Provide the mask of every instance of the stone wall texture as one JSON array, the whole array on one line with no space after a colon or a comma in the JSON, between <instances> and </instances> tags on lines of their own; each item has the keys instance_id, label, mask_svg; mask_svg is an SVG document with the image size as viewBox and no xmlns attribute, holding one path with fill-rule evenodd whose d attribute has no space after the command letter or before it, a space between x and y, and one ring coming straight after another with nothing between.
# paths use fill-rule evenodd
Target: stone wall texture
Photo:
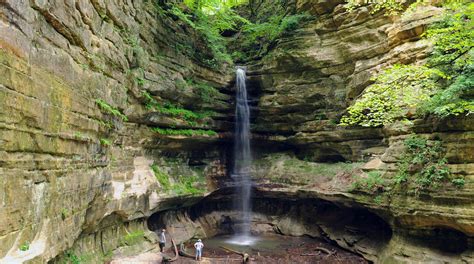
<instances>
[{"instance_id":1,"label":"stone wall texture","mask_svg":"<svg viewBox=\"0 0 474 264\"><path fill-rule=\"evenodd\" d=\"M163 192L150 167L165 149L181 150L185 153L192 152L187 146L199 147L218 144L218 137L198 137L195 144L184 144L186 137L166 138L150 131L149 126L177 127L185 123L178 118L159 114L146 108L143 92L147 91L158 101L166 100L190 109L214 110L219 119L184 127L209 128L225 131L229 96L219 93L216 100L209 102L199 101L198 91L191 86L179 87L188 78L205 82L218 89L225 88L230 78L226 73L209 69L183 55L178 45L188 38L199 44L196 34L160 13L151 1L60 0L56 1L7 0L0 3L0 247L0 263L10 263L28 261L43 263L82 241L89 245L82 248L106 251L117 247L119 239L125 232L122 225L142 220L153 211L167 206L159 204L170 196ZM97 100L102 100L129 117L126 122L103 111L97 105ZM209 159L219 159L219 150L208 149L198 156ZM29 250L21 252L20 247L29 243ZM104 237L100 242L93 238Z\"/></svg>"},{"instance_id":2,"label":"stone wall texture","mask_svg":"<svg viewBox=\"0 0 474 264\"><path fill-rule=\"evenodd\" d=\"M199 34L166 14L150 0L2 0L0 7L0 263L44 263L58 257L70 248L103 254L120 246L120 238L134 230L144 229L146 218L158 211L192 204L217 187L226 174L229 159L233 109L232 94L232 71L228 65L215 69L189 57L189 51L207 52ZM255 141L267 144L259 152L282 148L307 161L327 162L342 161L366 162L364 169L393 173L402 148L402 141L411 132L430 138L440 138L446 145L449 165L454 174L463 176L467 183L462 189L448 188L429 194L423 199L393 195L392 200L375 203L371 193L349 193L344 183L332 183L341 188L320 188L316 185L295 185L261 190L277 197L300 194L352 206L368 208L388 222L393 230L398 230L379 256L374 256L373 249L363 247L333 230L327 230L340 245L376 261L426 261L471 262L474 232L474 122L472 116L442 120L416 120L413 126L377 128L342 128L334 124L346 108L370 83L370 77L385 67L397 63L422 63L430 51L430 44L420 40L422 33L442 10L435 7L423 7L408 17L396 18L370 12L370 6L361 7L350 13L343 8L342 1L321 1L298 0L293 2L298 12L310 12L315 18L288 37L283 37L268 55L248 66L249 86L257 105L253 118ZM470 249L462 255L449 256L406 238L412 235L432 237L435 228L455 229L464 235ZM198 194L181 194L164 190L150 168L156 163L175 180L204 175L204 191ZM169 102L194 111L213 111L213 115L193 123L149 108L144 91L159 102ZM160 135L151 131L149 127L196 129L211 129L218 132L217 136L180 136ZM211 101L203 99L195 82L205 83L218 91ZM126 121L101 109L98 102L105 102L128 117ZM307 173L290 170L294 178L308 177ZM276 175L288 176L273 166ZM190 228L185 236L201 231ZM29 244L28 251L19 249Z\"/></svg>"}]
</instances>

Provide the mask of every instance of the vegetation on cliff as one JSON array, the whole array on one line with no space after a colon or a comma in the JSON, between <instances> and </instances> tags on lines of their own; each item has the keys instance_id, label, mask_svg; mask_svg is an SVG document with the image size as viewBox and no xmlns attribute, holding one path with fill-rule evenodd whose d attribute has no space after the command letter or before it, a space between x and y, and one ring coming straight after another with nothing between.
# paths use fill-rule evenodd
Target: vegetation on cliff
<instances>
[{"instance_id":1,"label":"vegetation on cliff","mask_svg":"<svg viewBox=\"0 0 474 264\"><path fill-rule=\"evenodd\" d=\"M217 68L224 63L232 64L234 62L241 62L259 58L267 53L275 44L279 38L293 31L299 27L301 23L310 18L310 16L305 14L292 14L286 11L286 1L280 1L262 7L261 3L258 8L267 8L272 14L252 21L239 14L239 6L246 5L250 10L252 3L244 0L227 1L207 0L187 0L180 4L175 4L168 6L170 14L194 29L203 36L209 49L211 50L212 58L201 58L202 62L210 67Z\"/></svg>"},{"instance_id":2,"label":"vegetation on cliff","mask_svg":"<svg viewBox=\"0 0 474 264\"><path fill-rule=\"evenodd\" d=\"M395 184L402 184L405 188L410 181L414 188L416 193L423 189L434 189L440 187L441 184L446 182L450 176L450 172L445 155L445 151L440 140L434 140L428 141L427 139L413 135L404 140L405 151L398 164L398 172L395 177ZM452 179L453 184L460 187L464 184L464 180L461 178Z\"/></svg>"},{"instance_id":3,"label":"vegetation on cliff","mask_svg":"<svg viewBox=\"0 0 474 264\"><path fill-rule=\"evenodd\" d=\"M358 175L354 176L353 190L360 190L372 193L384 193L388 195L392 193L401 191L411 193L418 195L423 191L431 191L448 186L463 187L465 183L465 178L458 176L453 176L449 167L446 157L446 149L443 145L442 141L436 138L432 139L413 134L403 140L403 150L397 163L397 170L393 176L387 177L388 174L375 170L371 171L362 176Z\"/></svg>"},{"instance_id":4,"label":"vegetation on cliff","mask_svg":"<svg viewBox=\"0 0 474 264\"><path fill-rule=\"evenodd\" d=\"M160 184L162 191L166 193L172 192L175 195L198 194L206 192L206 184L204 176L202 171L196 170L192 170L186 166L182 166L180 160L167 160L162 162L159 164L154 164L150 167L154 173L156 178Z\"/></svg>"},{"instance_id":5,"label":"vegetation on cliff","mask_svg":"<svg viewBox=\"0 0 474 264\"><path fill-rule=\"evenodd\" d=\"M435 45L426 65L395 65L383 71L372 79L374 84L365 89L364 93L347 109L348 114L341 118L341 125L358 125L372 127L382 126L400 120L408 121L413 116L421 117L428 114L443 116L474 113L474 97L473 93L474 83L474 3L454 1L449 1L444 4L445 12L442 19L430 27L423 36Z\"/></svg>"}]
</instances>

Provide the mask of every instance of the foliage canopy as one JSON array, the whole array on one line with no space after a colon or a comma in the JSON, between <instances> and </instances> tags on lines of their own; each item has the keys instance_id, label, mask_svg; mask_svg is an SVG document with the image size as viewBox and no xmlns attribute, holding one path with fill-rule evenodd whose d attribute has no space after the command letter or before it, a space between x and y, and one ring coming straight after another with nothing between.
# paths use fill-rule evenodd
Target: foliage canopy
<instances>
[{"instance_id":1,"label":"foliage canopy","mask_svg":"<svg viewBox=\"0 0 474 264\"><path fill-rule=\"evenodd\" d=\"M447 1L444 6L445 13L440 21L432 25L425 33L423 37L434 44L433 51L428 60L427 64L423 66L411 65L395 65L383 71L372 79L375 83L365 89L362 95L355 100L354 104L348 107L348 113L340 119L342 125L382 126L398 120L408 120L416 112L417 116L423 116L427 114L432 114L443 116L474 113L474 25L474 3L454 1Z\"/></svg>"}]
</instances>

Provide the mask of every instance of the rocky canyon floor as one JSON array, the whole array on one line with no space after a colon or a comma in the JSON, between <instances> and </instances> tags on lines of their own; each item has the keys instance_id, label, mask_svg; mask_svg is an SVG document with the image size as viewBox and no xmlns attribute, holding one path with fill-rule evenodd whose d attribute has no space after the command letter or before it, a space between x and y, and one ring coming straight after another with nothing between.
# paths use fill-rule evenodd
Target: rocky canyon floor
<instances>
[{"instance_id":1,"label":"rocky canyon floor","mask_svg":"<svg viewBox=\"0 0 474 264\"><path fill-rule=\"evenodd\" d=\"M215 264L221 264L242 263L242 256L238 254L222 248L221 246L241 252L245 252L250 255L250 259L248 263L260 263L264 264L285 263L338 263L359 264L368 263L366 260L333 244L321 240L308 237L292 237L277 235L267 235L260 237L260 241L251 246L229 246L225 241L230 237L226 236L220 236L208 239L206 242L206 248L201 261L196 261L189 257L181 256L172 263L181 264L206 263ZM157 247L147 252L135 256L127 257L118 257L109 262L111 264L139 263L144 264L161 263L163 258ZM164 255L168 257L174 257L173 248L169 247L165 250ZM188 248L187 253L192 254L193 252L191 243L187 243L185 248Z\"/></svg>"}]
</instances>

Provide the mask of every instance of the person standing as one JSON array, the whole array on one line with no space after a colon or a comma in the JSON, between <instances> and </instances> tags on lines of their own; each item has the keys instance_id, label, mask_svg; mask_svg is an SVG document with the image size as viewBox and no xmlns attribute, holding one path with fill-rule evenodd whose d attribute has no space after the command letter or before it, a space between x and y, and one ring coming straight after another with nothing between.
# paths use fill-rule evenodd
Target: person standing
<instances>
[{"instance_id":1,"label":"person standing","mask_svg":"<svg viewBox=\"0 0 474 264\"><path fill-rule=\"evenodd\" d=\"M195 258L197 262L197 260L201 261L202 257L202 250L204 246L204 244L203 244L201 239L198 239L196 243L195 242L194 246L196 250L196 256Z\"/></svg>"},{"instance_id":2,"label":"person standing","mask_svg":"<svg viewBox=\"0 0 474 264\"><path fill-rule=\"evenodd\" d=\"M166 242L166 236L165 234L166 230L164 229L163 228L159 234L159 242L160 252L163 252L164 250L164 249Z\"/></svg>"}]
</instances>

